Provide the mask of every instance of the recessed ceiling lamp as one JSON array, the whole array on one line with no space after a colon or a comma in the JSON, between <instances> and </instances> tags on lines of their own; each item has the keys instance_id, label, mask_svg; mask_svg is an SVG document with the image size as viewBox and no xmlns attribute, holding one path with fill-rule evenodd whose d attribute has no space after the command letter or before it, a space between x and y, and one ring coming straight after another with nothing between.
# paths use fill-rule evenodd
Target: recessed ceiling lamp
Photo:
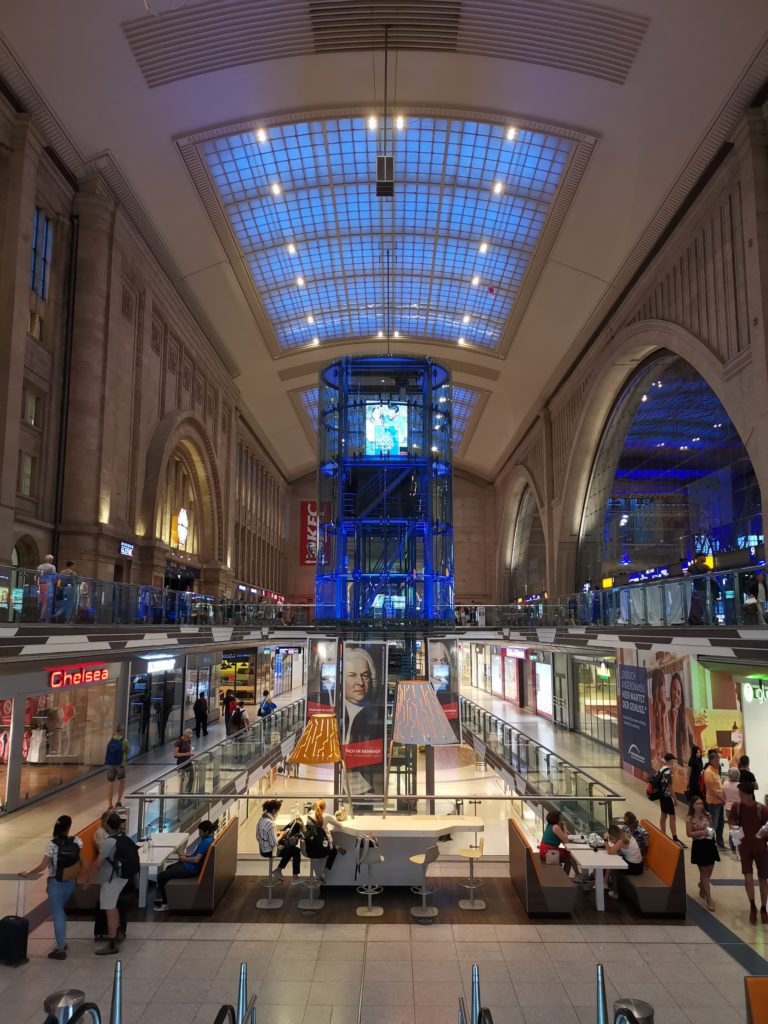
<instances>
[{"instance_id":1,"label":"recessed ceiling lamp","mask_svg":"<svg viewBox=\"0 0 768 1024\"><path fill-rule=\"evenodd\" d=\"M314 346L318 346L320 342L319 337L315 336L312 341L312 345Z\"/></svg>"},{"instance_id":2,"label":"recessed ceiling lamp","mask_svg":"<svg viewBox=\"0 0 768 1024\"><path fill-rule=\"evenodd\" d=\"M396 339L400 339L400 335L399 331L394 331L393 333L393 337Z\"/></svg>"},{"instance_id":3,"label":"recessed ceiling lamp","mask_svg":"<svg viewBox=\"0 0 768 1024\"><path fill-rule=\"evenodd\" d=\"M517 134L517 128L514 126L510 126L507 131L506 136L507 140L511 141L514 140Z\"/></svg>"},{"instance_id":4,"label":"recessed ceiling lamp","mask_svg":"<svg viewBox=\"0 0 768 1024\"><path fill-rule=\"evenodd\" d=\"M501 194L503 190L503 183L500 181L496 181L493 186L493 190L494 194Z\"/></svg>"},{"instance_id":5,"label":"recessed ceiling lamp","mask_svg":"<svg viewBox=\"0 0 768 1024\"><path fill-rule=\"evenodd\" d=\"M268 136L266 130L263 128L259 128L256 134L258 143L266 143L268 140Z\"/></svg>"},{"instance_id":6,"label":"recessed ceiling lamp","mask_svg":"<svg viewBox=\"0 0 768 1024\"><path fill-rule=\"evenodd\" d=\"M461 335L458 339L458 344L463 347L466 343L465 338Z\"/></svg>"},{"instance_id":7,"label":"recessed ceiling lamp","mask_svg":"<svg viewBox=\"0 0 768 1024\"><path fill-rule=\"evenodd\" d=\"M488 243L486 242L482 242L479 247L479 251L481 254L485 254L487 252L488 248Z\"/></svg>"},{"instance_id":8,"label":"recessed ceiling lamp","mask_svg":"<svg viewBox=\"0 0 768 1024\"><path fill-rule=\"evenodd\" d=\"M468 324L470 321L470 316L469 314L465 314L462 319L463 324Z\"/></svg>"},{"instance_id":9,"label":"recessed ceiling lamp","mask_svg":"<svg viewBox=\"0 0 768 1024\"><path fill-rule=\"evenodd\" d=\"M296 278L296 282L297 286L302 287L304 286L305 282L304 278L300 275Z\"/></svg>"},{"instance_id":10,"label":"recessed ceiling lamp","mask_svg":"<svg viewBox=\"0 0 768 1024\"><path fill-rule=\"evenodd\" d=\"M398 130L403 130L405 127L405 119L402 115L398 115L395 121L395 125Z\"/></svg>"},{"instance_id":11,"label":"recessed ceiling lamp","mask_svg":"<svg viewBox=\"0 0 768 1024\"><path fill-rule=\"evenodd\" d=\"M474 275L472 278L472 285L475 286L479 285L480 281L480 279L478 275Z\"/></svg>"},{"instance_id":12,"label":"recessed ceiling lamp","mask_svg":"<svg viewBox=\"0 0 768 1024\"><path fill-rule=\"evenodd\" d=\"M367 124L369 130L374 131L378 128L378 121L376 116L372 115L368 117Z\"/></svg>"},{"instance_id":13,"label":"recessed ceiling lamp","mask_svg":"<svg viewBox=\"0 0 768 1024\"><path fill-rule=\"evenodd\" d=\"M646 394L645 393L642 397L642 402L646 402L648 399L648 395Z\"/></svg>"},{"instance_id":14,"label":"recessed ceiling lamp","mask_svg":"<svg viewBox=\"0 0 768 1024\"><path fill-rule=\"evenodd\" d=\"M312 324L314 324L315 320L314 316L310 314L310 315L307 316L307 323L311 325Z\"/></svg>"},{"instance_id":15,"label":"recessed ceiling lamp","mask_svg":"<svg viewBox=\"0 0 768 1024\"><path fill-rule=\"evenodd\" d=\"M377 333L377 338L382 339L384 338L384 332L381 330L380 329Z\"/></svg>"},{"instance_id":16,"label":"recessed ceiling lamp","mask_svg":"<svg viewBox=\"0 0 768 1024\"><path fill-rule=\"evenodd\" d=\"M273 182L270 187L273 195L278 196L281 194L281 185L277 182Z\"/></svg>"},{"instance_id":17,"label":"recessed ceiling lamp","mask_svg":"<svg viewBox=\"0 0 768 1024\"><path fill-rule=\"evenodd\" d=\"M296 247L293 243L289 243L287 246L287 250L290 255L295 255L297 250L296 251Z\"/></svg>"}]
</instances>

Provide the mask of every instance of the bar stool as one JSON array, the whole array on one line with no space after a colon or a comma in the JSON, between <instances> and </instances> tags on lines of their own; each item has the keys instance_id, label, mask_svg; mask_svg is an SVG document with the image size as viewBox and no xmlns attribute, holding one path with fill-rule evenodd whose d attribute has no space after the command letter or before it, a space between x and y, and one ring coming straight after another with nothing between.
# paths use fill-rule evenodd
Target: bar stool
<instances>
[{"instance_id":1,"label":"bar stool","mask_svg":"<svg viewBox=\"0 0 768 1024\"><path fill-rule=\"evenodd\" d=\"M257 901L256 905L257 909L274 910L281 908L284 902L283 899L273 897L273 890L275 887L283 884L283 880L274 878L273 872L274 850L269 854L268 863L268 874L266 879L259 884L266 887L268 894L266 898L262 898Z\"/></svg>"},{"instance_id":2,"label":"bar stool","mask_svg":"<svg viewBox=\"0 0 768 1024\"><path fill-rule=\"evenodd\" d=\"M482 857L484 845L484 838L480 838L477 848L466 848L458 851L458 856L469 860L469 878L460 884L469 890L469 899L459 900L458 906L464 910L474 910L478 911L486 909L486 902L480 899L475 899L475 890L483 886L483 881L477 879L474 873L474 863Z\"/></svg>"},{"instance_id":3,"label":"bar stool","mask_svg":"<svg viewBox=\"0 0 768 1024\"><path fill-rule=\"evenodd\" d=\"M423 853L413 855L408 858L411 862L422 867L422 886L414 886L410 888L413 894L421 896L421 904L410 908L411 916L426 924L438 916L438 907L427 905L427 897L436 892L436 886L428 887L426 883L428 866L439 859L439 848L435 845Z\"/></svg>"},{"instance_id":4,"label":"bar stool","mask_svg":"<svg viewBox=\"0 0 768 1024\"><path fill-rule=\"evenodd\" d=\"M325 905L325 901L319 898L319 893L326 860L327 857L310 859L310 871L308 879L304 884L309 888L309 896L304 899L300 899L297 904L298 908L303 911L318 911L323 909Z\"/></svg>"},{"instance_id":5,"label":"bar stool","mask_svg":"<svg viewBox=\"0 0 768 1024\"><path fill-rule=\"evenodd\" d=\"M373 882L373 871L374 865L383 863L385 858L380 854L376 848L371 848L364 853L359 863L367 867L367 879L366 883L356 888L357 893L367 897L367 905L356 907L356 915L363 917L377 917L382 916L384 912L383 908L372 904L373 897L383 892L383 886Z\"/></svg>"}]
</instances>

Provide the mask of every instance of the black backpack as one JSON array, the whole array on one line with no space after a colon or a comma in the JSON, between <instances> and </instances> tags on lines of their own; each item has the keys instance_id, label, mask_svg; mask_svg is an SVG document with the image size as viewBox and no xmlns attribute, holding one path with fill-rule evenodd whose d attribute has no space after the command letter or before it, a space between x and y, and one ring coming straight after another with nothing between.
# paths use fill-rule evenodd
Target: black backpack
<instances>
[{"instance_id":1,"label":"black backpack","mask_svg":"<svg viewBox=\"0 0 768 1024\"><path fill-rule=\"evenodd\" d=\"M230 718L230 722L232 726L238 728L242 727L243 723L243 711L238 707L236 707L231 714Z\"/></svg>"},{"instance_id":2,"label":"black backpack","mask_svg":"<svg viewBox=\"0 0 768 1024\"><path fill-rule=\"evenodd\" d=\"M330 852L330 845L327 835L322 827L310 817L308 817L305 828L304 841L306 856L310 859L319 859L327 856Z\"/></svg>"},{"instance_id":3,"label":"black backpack","mask_svg":"<svg viewBox=\"0 0 768 1024\"><path fill-rule=\"evenodd\" d=\"M667 786L667 780L664 776L665 769L662 769L650 776L646 789L646 792L649 799L653 801L658 800L665 794Z\"/></svg>"},{"instance_id":4,"label":"black backpack","mask_svg":"<svg viewBox=\"0 0 768 1024\"><path fill-rule=\"evenodd\" d=\"M76 878L80 870L80 862L81 848L72 837L53 839L53 841L57 848L56 865L56 880L61 881L68 881Z\"/></svg>"},{"instance_id":5,"label":"black backpack","mask_svg":"<svg viewBox=\"0 0 768 1024\"><path fill-rule=\"evenodd\" d=\"M123 832L118 832L112 837L116 841L113 858L107 858L112 867L112 873L110 881L116 877L123 879L132 879L139 873L140 867L139 851L137 845Z\"/></svg>"}]
</instances>

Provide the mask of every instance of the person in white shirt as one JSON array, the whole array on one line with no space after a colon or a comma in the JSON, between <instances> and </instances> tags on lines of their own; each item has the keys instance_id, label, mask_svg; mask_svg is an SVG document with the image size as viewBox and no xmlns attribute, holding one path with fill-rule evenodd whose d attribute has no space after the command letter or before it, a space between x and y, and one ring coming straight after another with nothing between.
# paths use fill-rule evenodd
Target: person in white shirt
<instances>
[{"instance_id":1,"label":"person in white shirt","mask_svg":"<svg viewBox=\"0 0 768 1024\"><path fill-rule=\"evenodd\" d=\"M76 876L80 869L80 853L83 844L79 836L69 837L72 820L68 815L62 815L55 822L51 841L46 845L42 860L32 870L19 872L20 877L24 878L37 876L47 869L47 894L54 925L55 947L48 955L49 959L65 960L67 955L66 933L67 921L65 906L75 888ZM67 867L60 870L59 857L60 852L67 861Z\"/></svg>"},{"instance_id":2,"label":"person in white shirt","mask_svg":"<svg viewBox=\"0 0 768 1024\"><path fill-rule=\"evenodd\" d=\"M631 875L639 875L643 873L644 867L643 856L637 841L631 833L625 832L618 824L614 823L609 826L608 832L604 833L605 849L608 854L620 856L627 864L627 873ZM612 871L606 871L605 876L605 886L608 893L612 898L618 898L618 894L612 885Z\"/></svg>"}]
</instances>

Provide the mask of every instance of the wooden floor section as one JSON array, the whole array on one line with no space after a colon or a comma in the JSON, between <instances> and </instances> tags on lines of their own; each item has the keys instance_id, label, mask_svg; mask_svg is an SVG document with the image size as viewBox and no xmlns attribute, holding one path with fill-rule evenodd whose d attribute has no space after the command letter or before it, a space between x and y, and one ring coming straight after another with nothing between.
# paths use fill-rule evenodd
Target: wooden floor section
<instances>
[{"instance_id":1,"label":"wooden floor section","mask_svg":"<svg viewBox=\"0 0 768 1024\"><path fill-rule=\"evenodd\" d=\"M429 901L439 909L438 922L446 924L520 924L541 923L618 925L623 924L661 924L685 927L687 922L678 919L642 916L621 901L607 900L606 912L597 912L594 903L594 893L579 893L574 914L570 917L529 918L507 878L486 878L480 897L486 901L486 911L464 911L458 907L458 900L467 898L467 891L453 878L435 879L436 892ZM232 884L212 915L163 913L157 915L150 905L145 911L129 904L128 920L165 922L197 920L248 923L260 922L297 923L308 920L332 924L360 923L363 919L356 916L356 908L365 903L365 898L357 894L353 888L330 887L321 889L321 898L325 900L325 907L319 912L303 912L296 904L309 895L306 887L287 884L275 889L275 896L285 900L280 910L264 911L257 909L255 902L267 894L261 878L240 876ZM385 909L383 917L366 919L371 925L413 922L409 910L420 901L407 887L388 887L373 902Z\"/></svg>"}]
</instances>

